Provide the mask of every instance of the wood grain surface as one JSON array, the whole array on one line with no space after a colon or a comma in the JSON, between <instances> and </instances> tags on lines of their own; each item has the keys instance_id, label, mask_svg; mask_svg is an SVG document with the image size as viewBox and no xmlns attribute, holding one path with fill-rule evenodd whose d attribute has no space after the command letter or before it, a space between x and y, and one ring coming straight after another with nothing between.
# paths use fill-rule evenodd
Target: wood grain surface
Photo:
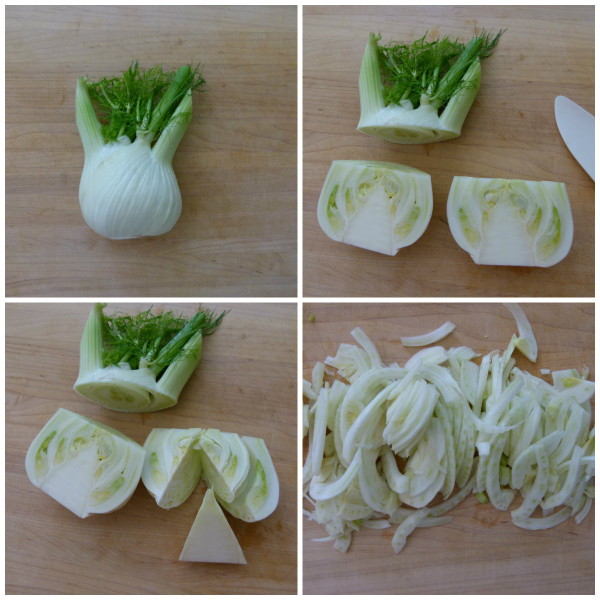
<instances>
[{"instance_id":1,"label":"wood grain surface","mask_svg":"<svg viewBox=\"0 0 600 600\"><path fill-rule=\"evenodd\" d=\"M409 538L403 551L397 555L392 551L391 542L395 527L385 530L361 530L354 535L349 551L342 555L328 542L312 541L326 536L324 529L314 522L303 520L303 591L307 594L588 594L594 593L594 507L580 526L571 520L547 531L526 531L513 525L509 512L499 511L489 504L483 505L471 496L449 513L455 518L448 525L417 529ZM335 353L341 343L355 343L349 332L359 325L375 344L385 364L397 362L401 365L419 349L402 347L399 336L425 334L450 319L456 326L455 331L441 342L444 347L467 346L482 354L506 347L517 327L509 311L499 303L467 304L359 304L306 303L303 316L303 351L304 377L310 380L314 364ZM594 304L523 304L523 308L532 325L540 349L535 365L516 352L517 366L539 377L541 368L555 369L588 367L594 381Z\"/></svg>"},{"instance_id":2,"label":"wood grain surface","mask_svg":"<svg viewBox=\"0 0 600 600\"><path fill-rule=\"evenodd\" d=\"M6 593L50 594L295 594L297 587L297 333L296 307L292 304L213 304L209 308L230 310L217 331L205 340L202 361L184 389L176 406L156 413L138 414L112 412L79 396L71 389L78 373L80 336L92 305L88 304L8 303L6 315ZM280 500L276 511L265 520L252 524L227 516L247 560L247 565L225 565L178 562L179 556L207 488L202 482L184 504L171 510L160 509L141 483L127 505L113 513L80 519L31 484L24 469L25 454L31 441L60 406L114 427L142 444L153 427L211 427L265 439L280 480ZM106 311L147 309L148 305L109 304ZM165 307L191 316L197 305L169 305Z\"/></svg>"},{"instance_id":3,"label":"wood grain surface","mask_svg":"<svg viewBox=\"0 0 600 600\"><path fill-rule=\"evenodd\" d=\"M304 6L303 14L303 286L306 297L509 297L592 297L594 290L594 184L568 151L561 138L554 120L554 98L564 94L594 114L594 6L547 6ZM356 131L360 113L358 75L369 32L381 33L384 41L411 41L425 34L471 37L475 29L506 30L494 55L482 62L482 85L458 139L423 145L400 145L371 137ZM566 183L574 220L574 241L568 257L550 269L479 266L455 243L446 221L446 202L453 176L462 176L559 181ZM421 169L432 176L434 203L433 217L423 237L391 258L330 240L320 229L316 217L317 200L332 161L344 159L392 161Z\"/></svg>"},{"instance_id":4,"label":"wood grain surface","mask_svg":"<svg viewBox=\"0 0 600 600\"><path fill-rule=\"evenodd\" d=\"M7 296L90 297L105 295L116 297L265 297L296 296L297 267L297 8L293 6L11 6L6 9L6 288ZM207 84L203 92L195 95L192 121L172 161L183 199L182 216L173 230L162 236L120 241L104 239L88 228L79 211L78 190L84 155L75 123L74 97L77 77L88 75L93 78L121 74L136 58L145 69L160 63L170 70L189 63L201 63Z\"/></svg>"}]
</instances>

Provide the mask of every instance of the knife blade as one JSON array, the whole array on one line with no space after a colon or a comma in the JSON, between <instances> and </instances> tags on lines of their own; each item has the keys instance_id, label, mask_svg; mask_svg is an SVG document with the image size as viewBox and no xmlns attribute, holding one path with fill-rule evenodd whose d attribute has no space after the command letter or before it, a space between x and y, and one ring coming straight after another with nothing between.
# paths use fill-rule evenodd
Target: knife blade
<instances>
[{"instance_id":1,"label":"knife blade","mask_svg":"<svg viewBox=\"0 0 600 600\"><path fill-rule=\"evenodd\" d=\"M595 118L590 113L568 98L563 96L557 96L555 100L555 117L558 129L565 144L571 153L591 178L595 181Z\"/></svg>"}]
</instances>

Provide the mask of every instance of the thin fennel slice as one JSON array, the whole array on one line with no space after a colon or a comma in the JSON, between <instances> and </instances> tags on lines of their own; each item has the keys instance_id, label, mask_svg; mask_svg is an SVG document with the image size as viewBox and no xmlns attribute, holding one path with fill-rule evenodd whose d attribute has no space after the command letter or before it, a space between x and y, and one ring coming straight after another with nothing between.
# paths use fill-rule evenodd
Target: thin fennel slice
<instances>
[{"instance_id":1,"label":"thin fennel slice","mask_svg":"<svg viewBox=\"0 0 600 600\"><path fill-rule=\"evenodd\" d=\"M32 483L79 517L84 518L95 513L109 513L122 507L132 496L139 482L143 466L145 451L141 446L117 430L60 407L32 442L27 453L25 463L27 475Z\"/></svg>"},{"instance_id":2,"label":"thin fennel slice","mask_svg":"<svg viewBox=\"0 0 600 600\"><path fill-rule=\"evenodd\" d=\"M433 201L431 179L428 174L408 166L385 162L354 160L339 160L333 162L326 178L318 203L317 213L319 225L327 236L334 240L388 255L395 255L400 249L416 242L426 230L432 215Z\"/></svg>"},{"instance_id":3,"label":"thin fennel slice","mask_svg":"<svg viewBox=\"0 0 600 600\"><path fill-rule=\"evenodd\" d=\"M565 259L571 247L573 238L573 220L569 201L564 183L554 182L462 177L454 177L448 198L447 211L448 221L452 235L459 246L470 254L475 263L489 265L549 267Z\"/></svg>"},{"instance_id":4,"label":"thin fennel slice","mask_svg":"<svg viewBox=\"0 0 600 600\"><path fill-rule=\"evenodd\" d=\"M169 509L178 506L184 502L194 490L200 480L202 472L201 458L199 453L195 450L195 445L203 429L177 429L155 428L149 434L144 444L146 454L142 476L142 482L161 508Z\"/></svg>"},{"instance_id":5,"label":"thin fennel slice","mask_svg":"<svg viewBox=\"0 0 600 600\"><path fill-rule=\"evenodd\" d=\"M200 361L203 337L212 334L220 323L225 313L217 316L210 311L200 310L190 319L175 316L171 311L153 315L150 310L132 316L120 313L109 316L104 315L104 304L97 303L93 308L83 331L80 347L80 365L78 377L74 385L75 391L84 397L113 410L125 412L153 412L177 405L180 393Z\"/></svg>"},{"instance_id":6,"label":"thin fennel slice","mask_svg":"<svg viewBox=\"0 0 600 600\"><path fill-rule=\"evenodd\" d=\"M201 505L185 543L179 561L218 563L243 564L247 563L240 545L215 497L213 489L209 488L206 492Z\"/></svg>"},{"instance_id":7,"label":"thin fennel slice","mask_svg":"<svg viewBox=\"0 0 600 600\"><path fill-rule=\"evenodd\" d=\"M405 336L400 338L403 345L406 346L425 346L437 343L449 335L455 330L455 326L452 322L447 321L440 327L430 332L415 336Z\"/></svg>"},{"instance_id":8,"label":"thin fennel slice","mask_svg":"<svg viewBox=\"0 0 600 600\"><path fill-rule=\"evenodd\" d=\"M506 308L510 311L516 321L519 334L519 338L514 345L532 362L536 361L538 352L538 348L534 333L530 323L526 315L521 306L516 303L505 303Z\"/></svg>"},{"instance_id":9,"label":"thin fennel slice","mask_svg":"<svg viewBox=\"0 0 600 600\"><path fill-rule=\"evenodd\" d=\"M361 111L358 131L396 143L415 144L429 143L451 139L459 136L468 113L480 88L481 76L481 60L492 53L502 34L501 30L495 37L485 32L477 35L466 45L447 37L427 42L424 36L410 44L393 42L387 45L379 45L381 37L370 32L364 54L359 77L359 88Z\"/></svg>"}]
</instances>

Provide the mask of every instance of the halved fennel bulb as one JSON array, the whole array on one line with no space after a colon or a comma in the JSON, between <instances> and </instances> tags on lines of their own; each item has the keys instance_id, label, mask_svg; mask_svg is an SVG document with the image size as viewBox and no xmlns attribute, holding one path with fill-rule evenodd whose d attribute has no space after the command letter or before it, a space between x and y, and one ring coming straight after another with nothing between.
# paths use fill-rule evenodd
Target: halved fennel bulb
<instances>
[{"instance_id":1,"label":"halved fennel bulb","mask_svg":"<svg viewBox=\"0 0 600 600\"><path fill-rule=\"evenodd\" d=\"M186 540L184 547L179 558L180 561L243 564L247 564L242 550L221 508L217 502L213 491L210 487L206 492L201 506Z\"/></svg>"},{"instance_id":2,"label":"halved fennel bulb","mask_svg":"<svg viewBox=\"0 0 600 600\"><path fill-rule=\"evenodd\" d=\"M242 441L241 437L235 433L227 433L214 429L210 429L203 432L195 446L200 450L203 472L203 476L209 485L214 489L217 496L227 502L233 502L245 482L250 469L250 459L247 447Z\"/></svg>"},{"instance_id":3,"label":"halved fennel bulb","mask_svg":"<svg viewBox=\"0 0 600 600\"><path fill-rule=\"evenodd\" d=\"M243 436L242 441L249 451L250 467L244 484L233 501L229 502L219 499L224 508L235 517L247 522L253 522L261 520L269 516L277 508L279 497L279 483L276 471L269 452L263 439L253 437Z\"/></svg>"},{"instance_id":4,"label":"halved fennel bulb","mask_svg":"<svg viewBox=\"0 0 600 600\"><path fill-rule=\"evenodd\" d=\"M138 485L143 466L145 451L140 445L115 429L60 407L32 442L28 450L25 463L27 475L33 484L78 516L84 518L94 513L109 513L122 507L130 498Z\"/></svg>"},{"instance_id":5,"label":"halved fennel bulb","mask_svg":"<svg viewBox=\"0 0 600 600\"><path fill-rule=\"evenodd\" d=\"M548 267L557 263L567 256L573 240L573 220L569 201L564 183L554 182L462 177L454 177L447 202L447 215L451 232L459 246L469 253L476 264Z\"/></svg>"},{"instance_id":6,"label":"halved fennel bulb","mask_svg":"<svg viewBox=\"0 0 600 600\"><path fill-rule=\"evenodd\" d=\"M429 223L433 208L431 179L428 174L414 168L389 162L346 160L333 161L327 176L319 199L317 211L319 225L331 239L388 255L395 255L400 248L413 244L421 237Z\"/></svg>"},{"instance_id":7,"label":"halved fennel bulb","mask_svg":"<svg viewBox=\"0 0 600 600\"><path fill-rule=\"evenodd\" d=\"M144 444L146 456L142 473L142 480L149 493L153 496L160 507L167 509L173 508L183 503L195 489L202 475L201 456L194 447L203 429L177 429L155 428L149 434Z\"/></svg>"}]
</instances>

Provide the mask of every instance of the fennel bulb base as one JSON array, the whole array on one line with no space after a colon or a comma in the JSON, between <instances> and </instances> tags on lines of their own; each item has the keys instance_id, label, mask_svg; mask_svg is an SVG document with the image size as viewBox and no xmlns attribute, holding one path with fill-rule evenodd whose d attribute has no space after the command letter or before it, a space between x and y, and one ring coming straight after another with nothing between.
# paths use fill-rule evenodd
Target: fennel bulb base
<instances>
[{"instance_id":1,"label":"fennel bulb base","mask_svg":"<svg viewBox=\"0 0 600 600\"><path fill-rule=\"evenodd\" d=\"M177 399L162 393L157 384L149 373L147 377L143 369L129 371L115 367L110 367L98 372L97 376L90 376L78 379L74 386L74 390L82 396L107 408L120 412L153 412L165 409L177 404ZM117 373L110 373L110 371L121 371Z\"/></svg>"},{"instance_id":2,"label":"fennel bulb base","mask_svg":"<svg viewBox=\"0 0 600 600\"><path fill-rule=\"evenodd\" d=\"M403 126L393 125L358 125L357 130L368 135L396 143L407 144L423 144L449 140L460 136L460 132L422 127L410 125Z\"/></svg>"}]
</instances>

